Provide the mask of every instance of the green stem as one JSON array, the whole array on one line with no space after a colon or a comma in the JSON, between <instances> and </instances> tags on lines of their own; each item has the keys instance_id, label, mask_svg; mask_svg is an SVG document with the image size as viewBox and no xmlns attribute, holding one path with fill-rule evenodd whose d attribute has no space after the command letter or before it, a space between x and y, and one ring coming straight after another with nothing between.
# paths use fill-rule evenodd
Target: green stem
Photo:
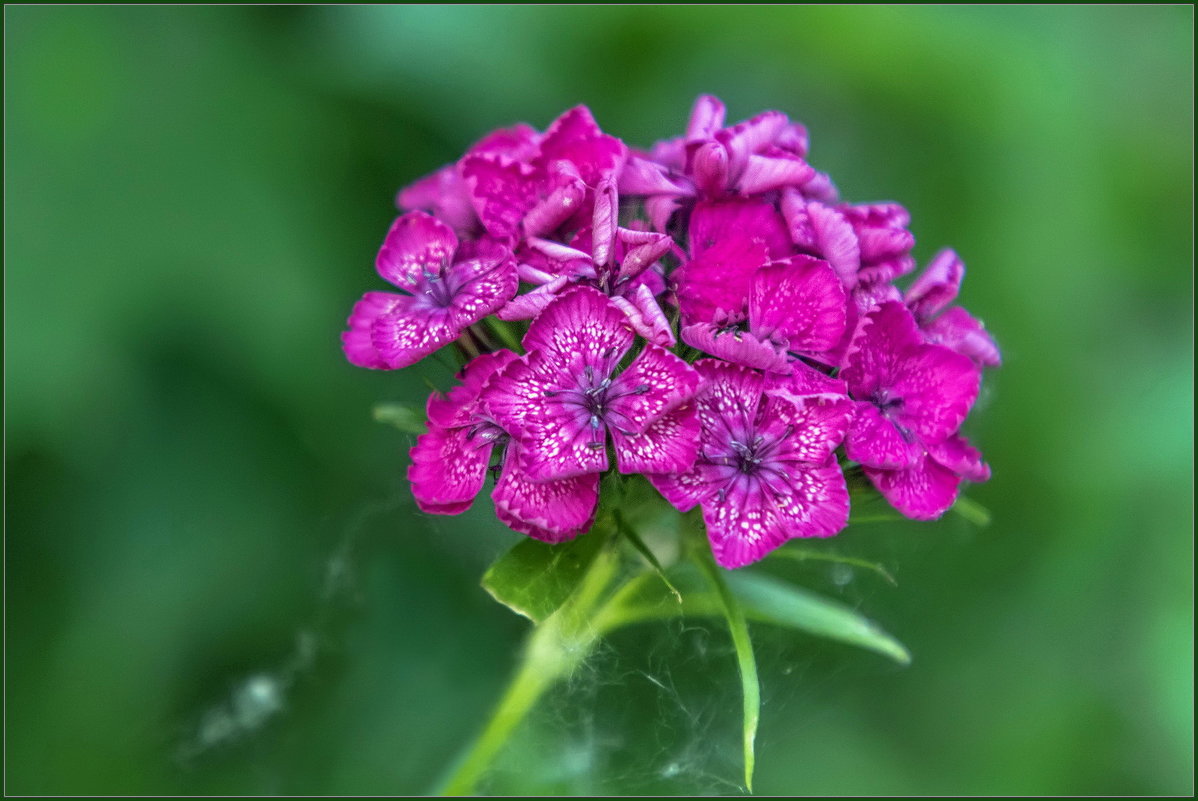
<instances>
[{"instance_id":1,"label":"green stem","mask_svg":"<svg viewBox=\"0 0 1198 801\"><path fill-rule=\"evenodd\" d=\"M505 691L487 725L464 757L459 761L450 777L441 788L440 794L446 796L472 795L474 786L486 771L515 729L526 716L546 689L559 677L543 670L542 666L531 659L526 658ZM534 636L541 630L535 630Z\"/></svg>"},{"instance_id":2,"label":"green stem","mask_svg":"<svg viewBox=\"0 0 1198 801\"><path fill-rule=\"evenodd\" d=\"M441 795L452 796L470 795L497 755L543 694L560 679L568 676L591 654L602 633L592 622L592 613L604 596L619 567L618 552L613 538L606 542L569 600L556 612L530 633L519 668L501 698L485 728L456 765L440 790Z\"/></svg>"}]
</instances>

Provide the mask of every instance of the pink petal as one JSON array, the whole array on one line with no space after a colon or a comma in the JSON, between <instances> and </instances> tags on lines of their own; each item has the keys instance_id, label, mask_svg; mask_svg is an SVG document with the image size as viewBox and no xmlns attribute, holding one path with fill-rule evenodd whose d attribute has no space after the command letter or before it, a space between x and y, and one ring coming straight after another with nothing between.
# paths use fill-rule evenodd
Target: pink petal
<instances>
[{"instance_id":1,"label":"pink petal","mask_svg":"<svg viewBox=\"0 0 1198 801\"><path fill-rule=\"evenodd\" d=\"M845 358L845 367L840 376L847 382L850 392L858 399L868 398L880 387L891 387L898 376L908 350L921 344L923 339L910 312L900 302L888 302L880 305L863 318Z\"/></svg>"},{"instance_id":2,"label":"pink petal","mask_svg":"<svg viewBox=\"0 0 1198 801\"><path fill-rule=\"evenodd\" d=\"M725 326L713 323L695 323L681 328L681 337L685 343L710 355L744 366L775 373L788 373L791 369L786 350L782 343L769 339L763 339L750 332L735 330L727 330Z\"/></svg>"},{"instance_id":3,"label":"pink petal","mask_svg":"<svg viewBox=\"0 0 1198 801\"><path fill-rule=\"evenodd\" d=\"M785 397L795 400L806 397L821 397L833 400L847 397L847 386L844 381L830 376L800 361L793 361L790 374L769 376L766 385L768 391L781 394Z\"/></svg>"},{"instance_id":4,"label":"pink petal","mask_svg":"<svg viewBox=\"0 0 1198 801\"><path fill-rule=\"evenodd\" d=\"M455 324L450 310L421 305L415 298L406 297L391 312L376 319L370 327L370 342L389 369L398 369L414 364L460 336L462 329Z\"/></svg>"},{"instance_id":5,"label":"pink petal","mask_svg":"<svg viewBox=\"0 0 1198 801\"><path fill-rule=\"evenodd\" d=\"M587 188L581 178L563 176L551 180L551 188L546 198L536 203L524 216L522 226L525 236L539 236L557 229L579 211L585 199Z\"/></svg>"},{"instance_id":6,"label":"pink petal","mask_svg":"<svg viewBox=\"0 0 1198 801\"><path fill-rule=\"evenodd\" d=\"M617 426L628 433L640 433L654 420L692 399L699 382L699 374L681 358L658 345L648 343L637 357L613 382L608 391L610 412L623 417L627 424Z\"/></svg>"},{"instance_id":7,"label":"pink petal","mask_svg":"<svg viewBox=\"0 0 1198 801\"><path fill-rule=\"evenodd\" d=\"M398 218L391 227L377 256L376 268L380 276L398 287L412 291L419 285L424 274L429 273L434 274L451 261L458 247L458 241L452 229L444 223L421 211L412 211Z\"/></svg>"},{"instance_id":8,"label":"pink petal","mask_svg":"<svg viewBox=\"0 0 1198 801\"><path fill-rule=\"evenodd\" d=\"M553 302L570 283L570 278L563 276L553 280L526 293L513 298L504 306L495 313L500 320L510 321L532 319L542 312L549 304Z\"/></svg>"},{"instance_id":9,"label":"pink petal","mask_svg":"<svg viewBox=\"0 0 1198 801\"><path fill-rule=\"evenodd\" d=\"M641 232L620 228L618 234L620 242L628 248L622 259L618 277L621 281L635 278L665 255L676 247L672 238L667 235L651 232Z\"/></svg>"},{"instance_id":10,"label":"pink petal","mask_svg":"<svg viewBox=\"0 0 1198 801\"><path fill-rule=\"evenodd\" d=\"M789 433L778 443L779 458L789 461L799 461L816 465L825 463L844 440L854 416L856 404L846 397L830 399L824 396L812 396L800 399L767 392L762 418L770 429L786 428Z\"/></svg>"},{"instance_id":11,"label":"pink petal","mask_svg":"<svg viewBox=\"0 0 1198 801\"><path fill-rule=\"evenodd\" d=\"M839 210L853 227L858 239L861 266L859 272L860 280L866 282L889 281L914 269L915 263L909 252L914 244L914 237L905 227L909 222L909 216L904 208L896 204L880 204L857 206L841 206Z\"/></svg>"},{"instance_id":12,"label":"pink petal","mask_svg":"<svg viewBox=\"0 0 1198 801\"><path fill-rule=\"evenodd\" d=\"M501 239L515 236L524 217L537 201L538 172L530 165L500 156L468 156L460 162L461 175L469 191L476 214L489 234Z\"/></svg>"},{"instance_id":13,"label":"pink petal","mask_svg":"<svg viewBox=\"0 0 1198 801\"><path fill-rule=\"evenodd\" d=\"M391 313L399 306L410 301L407 296L381 292L367 292L354 306L348 319L349 330L342 333L343 349L348 360L356 366L374 369L390 369L388 362L380 356L373 343L371 333L374 324L377 319Z\"/></svg>"},{"instance_id":14,"label":"pink petal","mask_svg":"<svg viewBox=\"0 0 1198 801\"><path fill-rule=\"evenodd\" d=\"M426 409L429 425L450 428L468 426L474 423L478 401L484 386L491 377L520 357L505 348L494 352L477 356L464 366L457 376L461 382L444 394L434 392L429 398Z\"/></svg>"},{"instance_id":15,"label":"pink petal","mask_svg":"<svg viewBox=\"0 0 1198 801\"><path fill-rule=\"evenodd\" d=\"M510 447L499 479L492 494L497 516L506 525L513 530L546 542L555 543L571 539L589 530L593 524L597 507L599 478L597 473L556 481L534 482L521 472L519 455Z\"/></svg>"},{"instance_id":16,"label":"pink petal","mask_svg":"<svg viewBox=\"0 0 1198 801\"><path fill-rule=\"evenodd\" d=\"M661 232L666 232L672 215L681 207L677 197L666 195L648 197L644 202L645 211L654 229Z\"/></svg>"},{"instance_id":17,"label":"pink petal","mask_svg":"<svg viewBox=\"0 0 1198 801\"><path fill-rule=\"evenodd\" d=\"M750 195L762 193L786 187L795 187L804 185L814 176L815 170L799 157L774 148L767 148L768 155L758 154L750 155L743 171L736 181L736 188L741 194Z\"/></svg>"},{"instance_id":18,"label":"pink petal","mask_svg":"<svg viewBox=\"0 0 1198 801\"><path fill-rule=\"evenodd\" d=\"M689 470L695 461L698 450L700 435L698 419L693 404L685 404L659 417L640 434L626 435L613 428L611 432L615 450L617 466L621 473L676 474Z\"/></svg>"},{"instance_id":19,"label":"pink petal","mask_svg":"<svg viewBox=\"0 0 1198 801\"><path fill-rule=\"evenodd\" d=\"M770 110L762 112L752 118L718 132L715 138L727 145L733 159L742 162L751 154L760 152L767 146L773 143L790 123L785 113Z\"/></svg>"},{"instance_id":20,"label":"pink petal","mask_svg":"<svg viewBox=\"0 0 1198 801\"><path fill-rule=\"evenodd\" d=\"M933 320L924 324L923 332L928 342L946 346L968 357L981 366L998 366L1001 362L1001 355L997 345L980 321L973 317L963 307L957 306L949 309Z\"/></svg>"},{"instance_id":21,"label":"pink petal","mask_svg":"<svg viewBox=\"0 0 1198 801\"><path fill-rule=\"evenodd\" d=\"M412 462L407 473L414 496L421 511L440 514L457 514L468 508L483 485L494 441L483 437L471 437L469 427L445 428L433 425L427 433L420 435L410 453Z\"/></svg>"},{"instance_id":22,"label":"pink petal","mask_svg":"<svg viewBox=\"0 0 1198 801\"><path fill-rule=\"evenodd\" d=\"M568 160L576 166L584 182L592 186L599 184L604 178L617 176L627 157L627 149L623 142L602 132L586 106L577 106L562 115L549 126L540 143L541 158L546 165L558 160Z\"/></svg>"},{"instance_id":23,"label":"pink petal","mask_svg":"<svg viewBox=\"0 0 1198 801\"><path fill-rule=\"evenodd\" d=\"M764 379L761 374L747 368L714 359L700 359L693 365L700 377L700 385L696 397L701 427L704 432L716 431L732 426L747 428L756 418L764 386Z\"/></svg>"},{"instance_id":24,"label":"pink petal","mask_svg":"<svg viewBox=\"0 0 1198 801\"><path fill-rule=\"evenodd\" d=\"M774 140L773 145L805 159L809 149L809 140L807 128L800 123L790 123L780 131Z\"/></svg>"},{"instance_id":25,"label":"pink petal","mask_svg":"<svg viewBox=\"0 0 1198 801\"><path fill-rule=\"evenodd\" d=\"M853 305L860 316L867 314L876 307L889 301L901 302L902 298L901 294L895 286L887 281L872 283L860 283L852 290L852 297Z\"/></svg>"},{"instance_id":26,"label":"pink petal","mask_svg":"<svg viewBox=\"0 0 1198 801\"><path fill-rule=\"evenodd\" d=\"M920 458L915 465L908 469L898 470L880 470L866 467L863 472L895 509L911 519L926 520L938 518L955 502L960 481L960 477L930 458Z\"/></svg>"},{"instance_id":27,"label":"pink petal","mask_svg":"<svg viewBox=\"0 0 1198 801\"><path fill-rule=\"evenodd\" d=\"M750 329L760 337L777 334L786 339L791 352L818 358L837 344L844 335L846 323L846 295L835 273L827 262L803 254L758 269L754 276L749 304Z\"/></svg>"},{"instance_id":28,"label":"pink petal","mask_svg":"<svg viewBox=\"0 0 1198 801\"><path fill-rule=\"evenodd\" d=\"M632 345L633 337L626 315L603 294L589 287L578 286L567 289L534 320L524 338L523 344L526 351L540 350L561 369L578 375L587 365L601 375L610 375L611 369L623 356Z\"/></svg>"},{"instance_id":29,"label":"pink petal","mask_svg":"<svg viewBox=\"0 0 1198 801\"><path fill-rule=\"evenodd\" d=\"M708 197L717 197L727 191L729 182L730 168L728 150L718 142L709 140L697 144L692 150L690 158L691 170L696 186L702 194Z\"/></svg>"},{"instance_id":30,"label":"pink petal","mask_svg":"<svg viewBox=\"0 0 1198 801\"><path fill-rule=\"evenodd\" d=\"M682 137L676 137L671 139L663 140L654 143L648 155L650 159L662 165L672 171L680 171L685 167L688 142Z\"/></svg>"},{"instance_id":31,"label":"pink petal","mask_svg":"<svg viewBox=\"0 0 1198 801\"><path fill-rule=\"evenodd\" d=\"M914 237L907 229L886 227L866 227L857 228L857 234L862 264L871 264L902 255L906 255L914 245ZM883 280L881 276L868 280Z\"/></svg>"},{"instance_id":32,"label":"pink petal","mask_svg":"<svg viewBox=\"0 0 1198 801\"><path fill-rule=\"evenodd\" d=\"M773 204L753 199L734 199L717 202L701 202L696 204L692 212L688 231L691 257L698 257L711 248L729 242L762 244L766 246L770 261L788 257L792 250L791 240L784 220Z\"/></svg>"},{"instance_id":33,"label":"pink petal","mask_svg":"<svg viewBox=\"0 0 1198 801\"><path fill-rule=\"evenodd\" d=\"M711 138L720 129L724 126L725 114L725 106L716 96L704 94L699 96L694 103L688 122L685 135L687 141Z\"/></svg>"},{"instance_id":34,"label":"pink petal","mask_svg":"<svg viewBox=\"0 0 1198 801\"><path fill-rule=\"evenodd\" d=\"M805 198L827 204L833 204L837 203L839 196L837 188L826 173L817 172L800 190Z\"/></svg>"},{"instance_id":35,"label":"pink petal","mask_svg":"<svg viewBox=\"0 0 1198 801\"><path fill-rule=\"evenodd\" d=\"M488 383L483 400L484 408L519 444L520 467L531 481L545 481L601 472L607 469L606 433L603 428L594 429L579 408L568 408L553 399L562 390L562 370L542 352L534 352L511 364Z\"/></svg>"},{"instance_id":36,"label":"pink petal","mask_svg":"<svg viewBox=\"0 0 1198 801\"><path fill-rule=\"evenodd\" d=\"M820 203L806 200L799 192L789 191L784 193L781 206L792 240L800 251L826 260L832 266L845 289L852 289L857 283L860 264L860 254L856 235L852 227L841 213Z\"/></svg>"},{"instance_id":37,"label":"pink petal","mask_svg":"<svg viewBox=\"0 0 1198 801\"><path fill-rule=\"evenodd\" d=\"M937 345L923 345L907 352L892 385L894 393L903 400L896 418L898 422L915 432L926 442L940 442L959 428L976 398L980 387L980 370L968 358L945 347Z\"/></svg>"},{"instance_id":38,"label":"pink petal","mask_svg":"<svg viewBox=\"0 0 1198 801\"><path fill-rule=\"evenodd\" d=\"M989 480L991 473L989 466L983 462L979 451L971 446L963 437L953 435L941 442L927 446L928 456L946 468L970 481L980 483Z\"/></svg>"},{"instance_id":39,"label":"pink petal","mask_svg":"<svg viewBox=\"0 0 1198 801\"><path fill-rule=\"evenodd\" d=\"M453 321L457 327L464 328L500 309L514 297L519 283L514 260L508 255L500 255L501 261L495 262L496 254L490 254L454 264L447 280L460 282L452 300Z\"/></svg>"},{"instance_id":40,"label":"pink petal","mask_svg":"<svg viewBox=\"0 0 1198 801\"><path fill-rule=\"evenodd\" d=\"M920 459L921 449L919 445L901 433L890 419L886 418L876 406L870 403L861 402L856 404L856 413L845 438L845 452L849 459L870 467L891 469L908 467Z\"/></svg>"},{"instance_id":41,"label":"pink petal","mask_svg":"<svg viewBox=\"0 0 1198 801\"><path fill-rule=\"evenodd\" d=\"M403 211L424 210L430 212L459 232L468 231L475 226L477 219L470 201L468 190L461 178L456 164L450 164L401 190L396 197L397 206Z\"/></svg>"},{"instance_id":42,"label":"pink petal","mask_svg":"<svg viewBox=\"0 0 1198 801\"><path fill-rule=\"evenodd\" d=\"M489 134L470 148L465 155L501 155L515 160L528 161L536 156L539 134L529 125L521 123L507 129L500 129Z\"/></svg>"},{"instance_id":43,"label":"pink petal","mask_svg":"<svg viewBox=\"0 0 1198 801\"><path fill-rule=\"evenodd\" d=\"M957 295L964 273L964 266L958 255L952 249L946 249L939 252L905 292L905 301L918 321L923 321L931 317L950 303Z\"/></svg>"},{"instance_id":44,"label":"pink petal","mask_svg":"<svg viewBox=\"0 0 1198 801\"><path fill-rule=\"evenodd\" d=\"M845 205L839 209L855 226L859 225L889 227L904 227L910 224L910 216L906 209L897 203L877 203L875 204Z\"/></svg>"},{"instance_id":45,"label":"pink petal","mask_svg":"<svg viewBox=\"0 0 1198 801\"><path fill-rule=\"evenodd\" d=\"M680 511L685 512L716 493L724 478L723 473L713 466L700 460L687 470L674 473L646 474L646 478L670 504Z\"/></svg>"},{"instance_id":46,"label":"pink petal","mask_svg":"<svg viewBox=\"0 0 1198 801\"><path fill-rule=\"evenodd\" d=\"M614 178L605 178L596 188L594 195L594 207L592 223L592 254L594 265L608 265L612 258L618 220L618 198Z\"/></svg>"},{"instance_id":47,"label":"pink petal","mask_svg":"<svg viewBox=\"0 0 1198 801\"><path fill-rule=\"evenodd\" d=\"M791 492L775 496L773 500L778 510L780 521L789 538L804 537L827 537L835 535L847 526L850 508L849 495L845 479L835 458L830 453L826 460L816 466L804 466L799 469L796 479L789 488Z\"/></svg>"},{"instance_id":48,"label":"pink petal","mask_svg":"<svg viewBox=\"0 0 1198 801\"><path fill-rule=\"evenodd\" d=\"M712 496L702 502L703 516L716 562L726 568L733 569L758 561L785 542L790 536L781 518L780 510L769 493L760 491L760 486L755 491L726 493Z\"/></svg>"},{"instance_id":49,"label":"pink petal","mask_svg":"<svg viewBox=\"0 0 1198 801\"><path fill-rule=\"evenodd\" d=\"M630 195L664 195L675 196L687 194L687 187L672 180L666 167L648 159L634 156L629 158L619 176L618 189L621 194Z\"/></svg>"},{"instance_id":50,"label":"pink petal","mask_svg":"<svg viewBox=\"0 0 1198 801\"><path fill-rule=\"evenodd\" d=\"M642 282L633 291L622 297L612 297L611 301L626 314L634 332L648 341L667 348L675 344L676 340L669 322L648 285Z\"/></svg>"},{"instance_id":51,"label":"pink petal","mask_svg":"<svg viewBox=\"0 0 1198 801\"><path fill-rule=\"evenodd\" d=\"M859 273L859 279L864 282L885 282L892 281L914 270L916 265L914 258L906 254L900 254L870 263L863 262Z\"/></svg>"}]
</instances>

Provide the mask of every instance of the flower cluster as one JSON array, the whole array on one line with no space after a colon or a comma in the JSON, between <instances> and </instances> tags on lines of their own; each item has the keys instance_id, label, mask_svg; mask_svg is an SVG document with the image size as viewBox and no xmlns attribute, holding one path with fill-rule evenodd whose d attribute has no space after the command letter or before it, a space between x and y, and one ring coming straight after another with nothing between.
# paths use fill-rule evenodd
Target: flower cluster
<instances>
[{"instance_id":1,"label":"flower cluster","mask_svg":"<svg viewBox=\"0 0 1198 801\"><path fill-rule=\"evenodd\" d=\"M342 343L351 363L375 369L402 369L454 341L475 357L462 368L459 385L428 402L428 429L412 448L409 476L418 505L427 513L456 514L468 508L492 471L499 473L491 493L499 519L515 530L552 543L572 538L592 526L603 473L643 474L679 511L700 506L715 556L725 568L749 564L792 537L829 537L848 525L847 470L863 474L896 509L914 519L936 518L954 503L961 480L985 481L990 471L959 431L978 394L983 368L999 364L999 351L980 321L953 305L965 268L953 250L941 251L904 290L894 282L916 269L908 213L898 204L852 205L841 201L829 177L809 166L807 130L775 110L729 126L718 98L698 98L683 135L638 152L601 130L586 107L573 108L540 133L523 125L490 134L454 163L402 190L396 200L404 213L390 229L377 258L377 272L405 294L368 292L353 309ZM492 314L498 326L527 325L520 352L490 347Z\"/></svg>"}]
</instances>

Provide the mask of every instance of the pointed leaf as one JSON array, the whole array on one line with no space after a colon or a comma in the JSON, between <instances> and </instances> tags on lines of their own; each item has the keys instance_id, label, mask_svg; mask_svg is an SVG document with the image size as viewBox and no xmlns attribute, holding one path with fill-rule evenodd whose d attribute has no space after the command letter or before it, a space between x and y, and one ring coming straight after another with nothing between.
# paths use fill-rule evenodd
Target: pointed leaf
<instances>
[{"instance_id":1,"label":"pointed leaf","mask_svg":"<svg viewBox=\"0 0 1198 801\"><path fill-rule=\"evenodd\" d=\"M970 522L980 527L984 527L989 525L991 521L991 515L988 509L980 504L968 498L962 496L957 498L956 502L951 508L955 512Z\"/></svg>"},{"instance_id":2,"label":"pointed leaf","mask_svg":"<svg viewBox=\"0 0 1198 801\"><path fill-rule=\"evenodd\" d=\"M767 575L746 571L729 574L725 579L729 588L743 606L746 616L753 620L801 630L813 635L836 640L877 652L905 665L911 661L910 653L901 643L873 622L847 606Z\"/></svg>"},{"instance_id":3,"label":"pointed leaf","mask_svg":"<svg viewBox=\"0 0 1198 801\"><path fill-rule=\"evenodd\" d=\"M570 541L554 545L531 539L522 541L494 562L483 576L482 586L499 602L539 625L562 605L578 585L587 568L593 560L604 539L596 530Z\"/></svg>"},{"instance_id":4,"label":"pointed leaf","mask_svg":"<svg viewBox=\"0 0 1198 801\"><path fill-rule=\"evenodd\" d=\"M879 564L858 558L843 556L837 554L802 546L788 545L771 552L769 559L786 559L796 561L806 561L811 560L828 561L862 568L872 571L892 585L898 586L892 574Z\"/></svg>"}]
</instances>

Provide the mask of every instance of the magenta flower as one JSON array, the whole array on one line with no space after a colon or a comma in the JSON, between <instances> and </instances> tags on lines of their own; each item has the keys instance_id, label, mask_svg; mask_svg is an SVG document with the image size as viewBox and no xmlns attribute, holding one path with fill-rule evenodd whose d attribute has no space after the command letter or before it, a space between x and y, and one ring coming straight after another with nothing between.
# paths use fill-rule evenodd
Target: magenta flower
<instances>
[{"instance_id":1,"label":"magenta flower","mask_svg":"<svg viewBox=\"0 0 1198 801\"><path fill-rule=\"evenodd\" d=\"M718 313L712 323L694 323L683 327L681 334L685 342L706 352L736 363L773 372L790 372L791 356L803 356L828 364L835 364L828 354L844 337L846 321L846 295L836 275L826 261L800 255L759 267L754 273L745 311Z\"/></svg>"},{"instance_id":2,"label":"magenta flower","mask_svg":"<svg viewBox=\"0 0 1198 801\"><path fill-rule=\"evenodd\" d=\"M853 226L840 211L814 200L809 200L796 190L786 190L782 195L781 209L792 241L797 251L826 261L830 264L846 290L852 290L858 285L858 274L861 262L858 238Z\"/></svg>"},{"instance_id":3,"label":"magenta flower","mask_svg":"<svg viewBox=\"0 0 1198 801\"><path fill-rule=\"evenodd\" d=\"M740 313L745 307L756 271L769 262L787 258L793 251L784 220L771 203L755 199L696 204L689 222L689 259L674 275L677 297L684 325L715 322L719 311L731 316Z\"/></svg>"},{"instance_id":4,"label":"magenta flower","mask_svg":"<svg viewBox=\"0 0 1198 801\"><path fill-rule=\"evenodd\" d=\"M803 125L791 123L786 115L777 111L767 111L730 127L724 127L725 108L720 99L703 94L693 106L685 137L658 143L648 158L636 156L631 157L620 178L620 191L633 194L714 199L730 195L755 195L789 186L797 187L809 184L818 174L803 160L807 152L807 133Z\"/></svg>"},{"instance_id":5,"label":"magenta flower","mask_svg":"<svg viewBox=\"0 0 1198 801\"><path fill-rule=\"evenodd\" d=\"M981 372L969 359L943 346L925 343L910 312L899 302L882 303L864 318L846 357L846 365L839 376L846 381L850 395L857 401L857 411L845 442L847 457L868 467L891 470L915 467L925 449L945 441L958 430L978 394Z\"/></svg>"},{"instance_id":6,"label":"magenta flower","mask_svg":"<svg viewBox=\"0 0 1198 801\"><path fill-rule=\"evenodd\" d=\"M912 271L915 267L915 261L911 254L915 239L906 226L911 222L908 212L900 205L893 203L854 205L843 204L837 209L851 226L857 238L860 263L858 273L859 281L864 284L887 282Z\"/></svg>"},{"instance_id":7,"label":"magenta flower","mask_svg":"<svg viewBox=\"0 0 1198 801\"><path fill-rule=\"evenodd\" d=\"M585 106L578 106L561 115L544 134L533 141L521 140L519 152L470 152L459 162L459 171L477 215L486 231L495 238L508 239L523 236L541 236L554 231L583 210L588 188L618 174L627 156L627 148L620 140L602 132Z\"/></svg>"},{"instance_id":8,"label":"magenta flower","mask_svg":"<svg viewBox=\"0 0 1198 801\"><path fill-rule=\"evenodd\" d=\"M485 402L501 426L518 442L522 468L531 480L544 481L604 472L608 466L607 443L610 432L619 472L676 472L687 468L696 456L698 426L691 401L699 377L685 362L660 346L649 343L627 367L618 372L618 366L634 342L627 316L597 289L574 286L551 304L533 321L523 341L528 355L508 366L494 381Z\"/></svg>"},{"instance_id":9,"label":"magenta flower","mask_svg":"<svg viewBox=\"0 0 1198 801\"><path fill-rule=\"evenodd\" d=\"M594 192L594 206L591 225L578 233L569 245L536 238L529 239L518 268L521 279L540 286L514 299L497 313L501 320L531 319L569 287L580 284L593 287L607 295L628 317L634 331L649 341L667 347L675 344L674 334L655 297L665 289L664 280L656 269L659 259L677 246L668 235L618 226L618 200L614 180L609 178L601 182Z\"/></svg>"},{"instance_id":10,"label":"magenta flower","mask_svg":"<svg viewBox=\"0 0 1198 801\"><path fill-rule=\"evenodd\" d=\"M548 542L561 542L587 530L593 522L598 496L598 475L590 475L539 483L530 482L517 465L519 461L509 435L494 420L480 398L497 373L520 357L509 351L503 350L475 358L461 371L461 384L442 397L433 394L427 405L429 431L419 437L411 452L412 463L407 474L419 509L429 513L452 515L467 510L483 486L495 447L501 448L500 471L492 496L499 519L514 530Z\"/></svg>"},{"instance_id":11,"label":"magenta flower","mask_svg":"<svg viewBox=\"0 0 1198 801\"><path fill-rule=\"evenodd\" d=\"M396 204L403 211L423 210L431 213L451 226L460 236L476 235L482 226L475 211L470 191L461 174L460 161L444 167L404 188L397 194ZM526 161L536 156L538 133L528 125L522 124L492 132L469 149L464 157L487 156L510 161Z\"/></svg>"},{"instance_id":12,"label":"magenta flower","mask_svg":"<svg viewBox=\"0 0 1198 801\"><path fill-rule=\"evenodd\" d=\"M964 273L964 266L958 255L950 248L939 252L910 286L904 297L927 341L944 345L968 357L981 366L998 366L1002 361L997 345L982 324L961 307L957 306L944 310L957 296Z\"/></svg>"},{"instance_id":13,"label":"magenta flower","mask_svg":"<svg viewBox=\"0 0 1198 801\"><path fill-rule=\"evenodd\" d=\"M703 380L695 400L701 425L699 455L691 469L671 475L650 475L650 482L681 512L700 504L716 562L729 569L755 562L791 538L832 536L848 525L849 499L845 481L833 453L844 437L852 414L852 404L847 397L821 392L831 379L814 380L804 375L794 380L784 377L768 379L753 370L713 360L700 360L694 365Z\"/></svg>"},{"instance_id":14,"label":"magenta flower","mask_svg":"<svg viewBox=\"0 0 1198 801\"><path fill-rule=\"evenodd\" d=\"M348 321L349 331L342 334L343 348L351 364L376 369L398 369L414 363L458 338L466 328L499 308L516 293L518 281L510 250L487 239L461 245L449 226L422 212L410 212L397 219L388 233L375 263L379 275L409 294L368 292L355 306Z\"/></svg>"}]
</instances>

